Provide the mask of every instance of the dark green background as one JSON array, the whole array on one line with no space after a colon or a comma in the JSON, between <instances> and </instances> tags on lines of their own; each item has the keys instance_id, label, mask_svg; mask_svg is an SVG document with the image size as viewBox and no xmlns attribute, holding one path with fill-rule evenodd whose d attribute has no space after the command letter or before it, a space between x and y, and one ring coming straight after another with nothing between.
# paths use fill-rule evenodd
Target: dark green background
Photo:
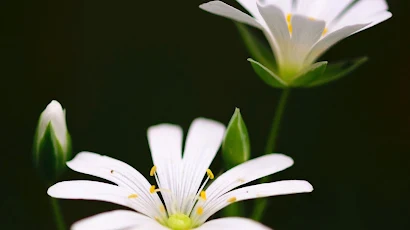
<instances>
[{"instance_id":1,"label":"dark green background","mask_svg":"<svg viewBox=\"0 0 410 230\"><path fill-rule=\"evenodd\" d=\"M52 99L58 99L67 110L67 121L73 140L75 152L87 150L109 155L129 163L147 176L152 165L145 133L149 126L165 121L182 125L185 131L193 119L199 116L215 119L227 124L235 107L239 107L247 124L251 140L253 158L262 153L280 91L269 88L254 74L247 60L249 56L232 22L202 11L197 6L205 1L186 0L182 1L82 1L64 0L12 1L2 0L0 4L1 26L0 60L1 88L1 166L1 229L54 229L46 190L31 164L31 144L38 116ZM370 56L370 61L346 78L326 86L307 90L293 90L286 113L279 142L279 151L287 154L295 159L295 166L275 175L274 179L307 179L315 186L314 193L273 198L263 221L277 230L308 229L317 230L410 229L410 123L409 28L409 1L389 0L394 17L390 20L345 40L330 50L322 59L333 61L366 55ZM68 224L84 217L120 207L100 202L84 201L60 201ZM63 179L77 179L92 178L68 170ZM216 170L220 164L219 155L211 168ZM226 0L229 4L239 6L232 0Z\"/></svg>"}]
</instances>

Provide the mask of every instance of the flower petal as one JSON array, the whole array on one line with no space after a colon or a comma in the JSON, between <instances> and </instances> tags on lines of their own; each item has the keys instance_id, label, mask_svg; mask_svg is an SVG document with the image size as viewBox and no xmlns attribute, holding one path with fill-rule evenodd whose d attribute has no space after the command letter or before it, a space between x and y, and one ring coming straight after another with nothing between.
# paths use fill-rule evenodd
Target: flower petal
<instances>
[{"instance_id":1,"label":"flower petal","mask_svg":"<svg viewBox=\"0 0 410 230\"><path fill-rule=\"evenodd\" d=\"M188 132L184 153L183 160L184 167L182 172L181 189L182 192L181 197L185 198L190 197L193 201L185 208L189 209L193 207L196 197L195 198L205 174L221 145L225 131L225 126L218 122L203 118L197 118L192 123Z\"/></svg>"},{"instance_id":2,"label":"flower petal","mask_svg":"<svg viewBox=\"0 0 410 230\"><path fill-rule=\"evenodd\" d=\"M257 222L250 219L243 218L237 217L229 217L225 218L222 218L209 221L205 223L196 230L250 230L248 229L257 230L269 230L271 229Z\"/></svg>"},{"instance_id":3,"label":"flower petal","mask_svg":"<svg viewBox=\"0 0 410 230\"><path fill-rule=\"evenodd\" d=\"M180 126L168 124L162 124L153 126L148 129L147 134L153 162L156 168L156 172L158 175L158 187L168 190L161 193L168 210L172 205L172 195L167 191L176 191L178 185L177 180L178 176L175 176L178 171L178 166L182 160L182 144L183 132Z\"/></svg>"},{"instance_id":4,"label":"flower petal","mask_svg":"<svg viewBox=\"0 0 410 230\"><path fill-rule=\"evenodd\" d=\"M138 213L134 211L124 210L116 210L112 211L106 212L89 217L76 222L71 226L71 230L88 230L92 229L105 230L109 230L128 229L132 227L137 227L149 223L153 222L159 224L152 219L144 215Z\"/></svg>"},{"instance_id":5,"label":"flower petal","mask_svg":"<svg viewBox=\"0 0 410 230\"><path fill-rule=\"evenodd\" d=\"M388 3L384 0L362 0L356 2L353 6L342 15L339 19L335 20L335 27L340 28L348 25L361 24L371 23L373 16L388 10Z\"/></svg>"},{"instance_id":6,"label":"flower petal","mask_svg":"<svg viewBox=\"0 0 410 230\"><path fill-rule=\"evenodd\" d=\"M258 198L290 194L311 192L313 189L312 185L308 181L292 180L283 181L261 184L250 186L245 187L234 190L223 195L209 203L207 202L203 207L203 214L199 218L198 222L204 221L218 211L234 202Z\"/></svg>"},{"instance_id":7,"label":"flower petal","mask_svg":"<svg viewBox=\"0 0 410 230\"><path fill-rule=\"evenodd\" d=\"M206 3L202 4L198 7L213 14L228 18L239 22L244 23L257 28L262 29L262 26L253 18L249 15L225 3L220 1L213 1Z\"/></svg>"},{"instance_id":8,"label":"flower petal","mask_svg":"<svg viewBox=\"0 0 410 230\"><path fill-rule=\"evenodd\" d=\"M110 184L100 182L80 180L74 181L66 181L57 183L50 187L47 192L49 195L55 198L68 199L80 199L91 200L104 201L121 205L134 209L135 207L134 202L128 198L129 195L133 193L133 192L125 188L124 188Z\"/></svg>"},{"instance_id":9,"label":"flower petal","mask_svg":"<svg viewBox=\"0 0 410 230\"><path fill-rule=\"evenodd\" d=\"M228 192L235 188L258 179L278 172L283 170L293 165L293 160L289 157L282 154L269 154L250 160L235 167L224 173L220 176L210 185L206 191L208 197L207 202L210 202L214 199L216 199L227 192Z\"/></svg>"},{"instance_id":10,"label":"flower petal","mask_svg":"<svg viewBox=\"0 0 410 230\"><path fill-rule=\"evenodd\" d=\"M178 163L182 160L182 144L183 132L181 127L175 125L167 124L159 124L161 125L152 126L148 129L147 134L152 157L154 165L162 164L163 162Z\"/></svg>"},{"instance_id":11,"label":"flower petal","mask_svg":"<svg viewBox=\"0 0 410 230\"><path fill-rule=\"evenodd\" d=\"M324 20L329 23L335 19L345 8L355 0L336 0L338 1L330 0L298 0L296 9L296 13L304 15L308 17Z\"/></svg>"},{"instance_id":12,"label":"flower petal","mask_svg":"<svg viewBox=\"0 0 410 230\"><path fill-rule=\"evenodd\" d=\"M293 6L292 8L293 3L292 5L293 0L265 0L264 3L266 4L270 4L274 5L278 7L286 14L291 13ZM244 1L248 1L246 0L241 0Z\"/></svg>"},{"instance_id":13,"label":"flower petal","mask_svg":"<svg viewBox=\"0 0 410 230\"><path fill-rule=\"evenodd\" d=\"M110 181L137 194L140 197L144 198L145 202L142 204L145 210L151 210L150 213L153 212L152 208L159 207L163 204L157 194L150 194L149 190L151 185L142 174L132 167L125 163L110 157L88 152L82 152L77 154L75 158L67 163L68 167L75 171L90 175L96 176ZM158 210L154 211L158 213Z\"/></svg>"},{"instance_id":14,"label":"flower petal","mask_svg":"<svg viewBox=\"0 0 410 230\"><path fill-rule=\"evenodd\" d=\"M291 22L293 29L291 41L288 51L285 55L287 62L294 66L298 68L304 68L303 64L309 52L313 46L321 37L325 28L325 21L319 20L312 20L305 16L299 15L293 15Z\"/></svg>"},{"instance_id":15,"label":"flower petal","mask_svg":"<svg viewBox=\"0 0 410 230\"><path fill-rule=\"evenodd\" d=\"M287 22L283 11L278 7L274 5L270 4L262 4L258 1L258 8L264 20L264 25L266 24L267 29L264 31L269 42L274 52L279 67L283 65L283 55L289 48L290 39L290 35Z\"/></svg>"},{"instance_id":16,"label":"flower petal","mask_svg":"<svg viewBox=\"0 0 410 230\"><path fill-rule=\"evenodd\" d=\"M329 34L315 44L307 56L305 63L312 63L321 55L326 51L332 46L343 39L362 29L363 28L369 24L359 24L355 25L347 26L343 28L333 32Z\"/></svg>"},{"instance_id":17,"label":"flower petal","mask_svg":"<svg viewBox=\"0 0 410 230\"><path fill-rule=\"evenodd\" d=\"M270 31L277 41L280 43L283 41L286 41L290 39L290 36L285 16L283 11L278 7L274 5L270 4L260 4L258 1L258 8L266 23Z\"/></svg>"},{"instance_id":18,"label":"flower petal","mask_svg":"<svg viewBox=\"0 0 410 230\"><path fill-rule=\"evenodd\" d=\"M257 7L257 0L237 0L251 15L257 19L261 19L261 16Z\"/></svg>"}]
</instances>

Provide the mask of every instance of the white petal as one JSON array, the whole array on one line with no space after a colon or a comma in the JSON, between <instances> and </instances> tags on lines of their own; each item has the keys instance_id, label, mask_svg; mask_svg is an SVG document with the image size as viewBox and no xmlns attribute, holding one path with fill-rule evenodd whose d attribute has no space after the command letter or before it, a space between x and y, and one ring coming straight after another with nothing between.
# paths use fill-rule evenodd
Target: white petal
<instances>
[{"instance_id":1,"label":"white petal","mask_svg":"<svg viewBox=\"0 0 410 230\"><path fill-rule=\"evenodd\" d=\"M75 171L99 177L110 181L137 194L147 202L139 203L146 210L152 209L158 208L163 204L156 193L152 194L149 191L151 185L144 176L132 167L125 163L110 157L88 152L82 152L77 154L75 158L67 163L68 167ZM149 212L154 212L153 209ZM159 210L155 210L156 213Z\"/></svg>"},{"instance_id":2,"label":"white petal","mask_svg":"<svg viewBox=\"0 0 410 230\"><path fill-rule=\"evenodd\" d=\"M200 8L213 14L229 18L230 19L253 26L257 28L262 29L262 26L253 18L249 15L225 3L220 1L210 1L212 2L205 3L199 6Z\"/></svg>"},{"instance_id":3,"label":"white petal","mask_svg":"<svg viewBox=\"0 0 410 230\"><path fill-rule=\"evenodd\" d=\"M280 8L284 14L286 14L291 13L292 9L292 1L294 0L263 0L264 4L271 4L276 6ZM245 1L247 0L243 0Z\"/></svg>"},{"instance_id":4,"label":"white petal","mask_svg":"<svg viewBox=\"0 0 410 230\"><path fill-rule=\"evenodd\" d=\"M303 64L308 54L313 46L321 37L325 28L325 21L319 20L312 20L305 16L299 15L294 15L291 22L293 27L293 32L290 45L288 52L285 56L288 64L289 62L293 67L304 68Z\"/></svg>"},{"instance_id":5,"label":"white petal","mask_svg":"<svg viewBox=\"0 0 410 230\"><path fill-rule=\"evenodd\" d=\"M133 201L127 197L134 192L127 189L117 186L110 184L100 182L80 180L76 181L66 181L57 183L50 187L47 192L49 195L55 198L70 199L78 199L91 200L104 201L121 205L132 208L134 208Z\"/></svg>"},{"instance_id":6,"label":"white petal","mask_svg":"<svg viewBox=\"0 0 410 230\"><path fill-rule=\"evenodd\" d=\"M298 0L295 14L300 14L317 19L325 20L328 24L335 19L347 6L353 2L353 0Z\"/></svg>"},{"instance_id":7,"label":"white petal","mask_svg":"<svg viewBox=\"0 0 410 230\"><path fill-rule=\"evenodd\" d=\"M357 33L364 30L374 26L392 17L392 13L387 11L383 11L385 12L378 13L372 16L368 17L368 20L372 23L367 26L356 32L354 33Z\"/></svg>"},{"instance_id":8,"label":"white petal","mask_svg":"<svg viewBox=\"0 0 410 230\"><path fill-rule=\"evenodd\" d=\"M167 124L162 124L150 127L147 132L148 140L154 165L158 166L162 164L163 162L178 163L182 160L182 143L183 133L181 127L175 125Z\"/></svg>"},{"instance_id":9,"label":"white petal","mask_svg":"<svg viewBox=\"0 0 410 230\"><path fill-rule=\"evenodd\" d=\"M261 14L260 16L259 11L257 7L257 0L237 0L251 15L257 19L261 19Z\"/></svg>"},{"instance_id":10,"label":"white petal","mask_svg":"<svg viewBox=\"0 0 410 230\"><path fill-rule=\"evenodd\" d=\"M114 210L116 211L111 211L95 215L81 220L74 223L71 227L72 230L88 230L92 229L105 230L111 230L126 229L143 225L147 223L151 223L155 221L148 217L144 215L138 213L134 211L122 210Z\"/></svg>"},{"instance_id":11,"label":"white petal","mask_svg":"<svg viewBox=\"0 0 410 230\"><path fill-rule=\"evenodd\" d=\"M182 174L183 178L181 181L182 191L181 197L185 199L190 198L192 199L187 206L188 209L194 205L196 195L206 172L220 147L225 133L225 126L218 122L203 118L197 118L192 123L188 132L183 159L184 166Z\"/></svg>"},{"instance_id":12,"label":"white petal","mask_svg":"<svg viewBox=\"0 0 410 230\"><path fill-rule=\"evenodd\" d=\"M258 7L260 12L270 31L275 38L278 42L280 45L281 41L286 41L290 39L290 36L285 16L283 11L278 7L274 5L270 4L259 4L258 2Z\"/></svg>"},{"instance_id":13,"label":"white petal","mask_svg":"<svg viewBox=\"0 0 410 230\"><path fill-rule=\"evenodd\" d=\"M205 223L196 230L270 230L270 228L250 219L243 218L237 217L228 217L226 218L222 218L209 221Z\"/></svg>"},{"instance_id":14,"label":"white petal","mask_svg":"<svg viewBox=\"0 0 410 230\"><path fill-rule=\"evenodd\" d=\"M182 144L183 132L180 126L168 124L160 124L149 128L147 134L153 162L156 167L158 178L158 187L168 190L161 193L168 209L170 209L172 205L172 199L171 194L167 191L176 191L178 184L177 185L178 176L176 175L178 167L182 160Z\"/></svg>"},{"instance_id":15,"label":"white petal","mask_svg":"<svg viewBox=\"0 0 410 230\"><path fill-rule=\"evenodd\" d=\"M278 67L283 65L283 53L286 53L289 48L290 39L290 35L287 22L283 11L278 7L274 5L270 4L262 5L258 1L258 8L264 20L264 24L267 28L265 31L266 36L271 46L274 51L275 57L278 63Z\"/></svg>"},{"instance_id":16,"label":"white petal","mask_svg":"<svg viewBox=\"0 0 410 230\"><path fill-rule=\"evenodd\" d=\"M306 181L294 180L286 180L288 181L283 181L261 184L250 186L245 187L234 190L223 195L217 199L211 202L207 202L203 207L203 214L199 218L199 222L205 221L207 219L218 211L227 206L233 202L258 198L299 193L304 193L313 191L313 187L310 183Z\"/></svg>"},{"instance_id":17,"label":"white petal","mask_svg":"<svg viewBox=\"0 0 410 230\"><path fill-rule=\"evenodd\" d=\"M47 106L40 116L38 128L37 133L38 131L38 140L40 140L44 135L48 125L51 121L51 124L55 133L57 138L61 144L63 148L65 148L67 139L66 137L67 133L66 118L65 112L59 102L55 100L52 100Z\"/></svg>"},{"instance_id":18,"label":"white petal","mask_svg":"<svg viewBox=\"0 0 410 230\"><path fill-rule=\"evenodd\" d=\"M224 173L220 176L210 185L206 191L208 196L207 201L211 201L219 197L229 191L235 188L258 179L278 172L283 170L293 165L293 161L290 157L280 154L269 154L250 160L235 167Z\"/></svg>"},{"instance_id":19,"label":"white petal","mask_svg":"<svg viewBox=\"0 0 410 230\"><path fill-rule=\"evenodd\" d=\"M360 0L351 7L347 12L342 15L340 19L335 22L335 27L339 28L343 27L347 25L359 24L363 24L372 22L372 17L377 14L388 10L388 6L385 0Z\"/></svg>"},{"instance_id":20,"label":"white petal","mask_svg":"<svg viewBox=\"0 0 410 230\"><path fill-rule=\"evenodd\" d=\"M315 44L308 55L305 61L305 63L312 63L321 55L326 51L332 46L343 39L353 34L368 25L369 24L357 24L359 25L355 25L347 26L343 28L333 32L329 34Z\"/></svg>"}]
</instances>

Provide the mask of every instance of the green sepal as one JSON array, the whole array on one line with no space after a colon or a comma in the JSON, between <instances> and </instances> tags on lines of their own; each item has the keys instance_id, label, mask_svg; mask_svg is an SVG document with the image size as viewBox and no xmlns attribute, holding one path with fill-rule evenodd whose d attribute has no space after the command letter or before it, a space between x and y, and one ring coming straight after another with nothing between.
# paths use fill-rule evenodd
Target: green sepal
<instances>
[{"instance_id":1,"label":"green sepal","mask_svg":"<svg viewBox=\"0 0 410 230\"><path fill-rule=\"evenodd\" d=\"M251 30L248 26L241 23L235 22L236 27L237 27L240 34L252 58L258 61L269 69L272 70L276 70L277 68L276 61L272 51L268 43L257 36Z\"/></svg>"},{"instance_id":2,"label":"green sepal","mask_svg":"<svg viewBox=\"0 0 410 230\"><path fill-rule=\"evenodd\" d=\"M250 143L247 128L240 112L240 109L236 108L234 113L228 125L222 146L222 155L224 160L224 164L227 170L232 168L236 166L249 160L250 156ZM244 212L244 208L243 203L233 203L227 207L222 210L223 216L243 216Z\"/></svg>"},{"instance_id":3,"label":"green sepal","mask_svg":"<svg viewBox=\"0 0 410 230\"><path fill-rule=\"evenodd\" d=\"M267 84L272 87L277 88L288 88L288 84L284 81L278 76L269 69L260 63L250 58L246 59L250 62L256 74Z\"/></svg>"},{"instance_id":4,"label":"green sepal","mask_svg":"<svg viewBox=\"0 0 410 230\"><path fill-rule=\"evenodd\" d=\"M223 141L222 148L224 162L228 170L229 169L237 165L247 161L250 157L250 144L248 132L244 121L238 108L236 108L234 113L228 125L225 136Z\"/></svg>"},{"instance_id":5,"label":"green sepal","mask_svg":"<svg viewBox=\"0 0 410 230\"><path fill-rule=\"evenodd\" d=\"M318 62L310 66L290 82L290 86L295 87L302 87L308 85L316 80L321 78L326 69L328 62L324 61L322 62Z\"/></svg>"},{"instance_id":6,"label":"green sepal","mask_svg":"<svg viewBox=\"0 0 410 230\"><path fill-rule=\"evenodd\" d=\"M52 183L56 181L66 168L66 163L71 157L71 139L69 134L67 132L67 149L63 149L57 138L50 122L47 127L43 136L39 141L37 131L34 140L33 154L34 158L34 164L41 177L48 183Z\"/></svg>"},{"instance_id":7,"label":"green sepal","mask_svg":"<svg viewBox=\"0 0 410 230\"><path fill-rule=\"evenodd\" d=\"M327 67L325 72L319 77L314 81L304 86L305 87L314 87L326 84L332 82L341 78L347 75L356 69L367 61L369 59L366 57L361 57L352 60L337 62L339 63L329 64Z\"/></svg>"}]
</instances>

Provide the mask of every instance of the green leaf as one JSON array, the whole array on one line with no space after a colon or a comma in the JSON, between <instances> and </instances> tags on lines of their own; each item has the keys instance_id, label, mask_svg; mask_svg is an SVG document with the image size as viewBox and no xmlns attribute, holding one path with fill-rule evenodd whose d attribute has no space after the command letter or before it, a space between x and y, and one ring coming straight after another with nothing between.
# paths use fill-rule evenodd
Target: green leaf
<instances>
[{"instance_id":1,"label":"green leaf","mask_svg":"<svg viewBox=\"0 0 410 230\"><path fill-rule=\"evenodd\" d=\"M276 70L277 68L275 58L273 54L272 50L269 46L266 41L264 41L254 34L248 26L241 23L235 23L241 36L242 37L247 48L250 54L253 59L257 60L265 66L272 70Z\"/></svg>"},{"instance_id":2,"label":"green leaf","mask_svg":"<svg viewBox=\"0 0 410 230\"><path fill-rule=\"evenodd\" d=\"M243 120L239 109L236 108L227 128L227 129L222 146L223 156L224 162L228 169L229 169L248 160L250 156L250 145L249 138L246 126Z\"/></svg>"},{"instance_id":3,"label":"green leaf","mask_svg":"<svg viewBox=\"0 0 410 230\"><path fill-rule=\"evenodd\" d=\"M318 79L321 78L321 77L326 69L327 65L326 61L322 62L318 62L314 64L309 67L295 78L290 84L291 86L296 87L301 87L305 86Z\"/></svg>"},{"instance_id":4,"label":"green leaf","mask_svg":"<svg viewBox=\"0 0 410 230\"><path fill-rule=\"evenodd\" d=\"M255 72L265 83L272 87L277 88L287 88L288 86L289 85L278 76L269 69L260 63L250 58L246 59L250 62Z\"/></svg>"},{"instance_id":5,"label":"green leaf","mask_svg":"<svg viewBox=\"0 0 410 230\"><path fill-rule=\"evenodd\" d=\"M356 69L367 61L369 59L366 57L362 57L347 61L342 61L334 64L330 64L328 65L326 70L321 77L317 79L309 84L304 86L305 87L314 87L322 85L339 79L347 75Z\"/></svg>"}]
</instances>

